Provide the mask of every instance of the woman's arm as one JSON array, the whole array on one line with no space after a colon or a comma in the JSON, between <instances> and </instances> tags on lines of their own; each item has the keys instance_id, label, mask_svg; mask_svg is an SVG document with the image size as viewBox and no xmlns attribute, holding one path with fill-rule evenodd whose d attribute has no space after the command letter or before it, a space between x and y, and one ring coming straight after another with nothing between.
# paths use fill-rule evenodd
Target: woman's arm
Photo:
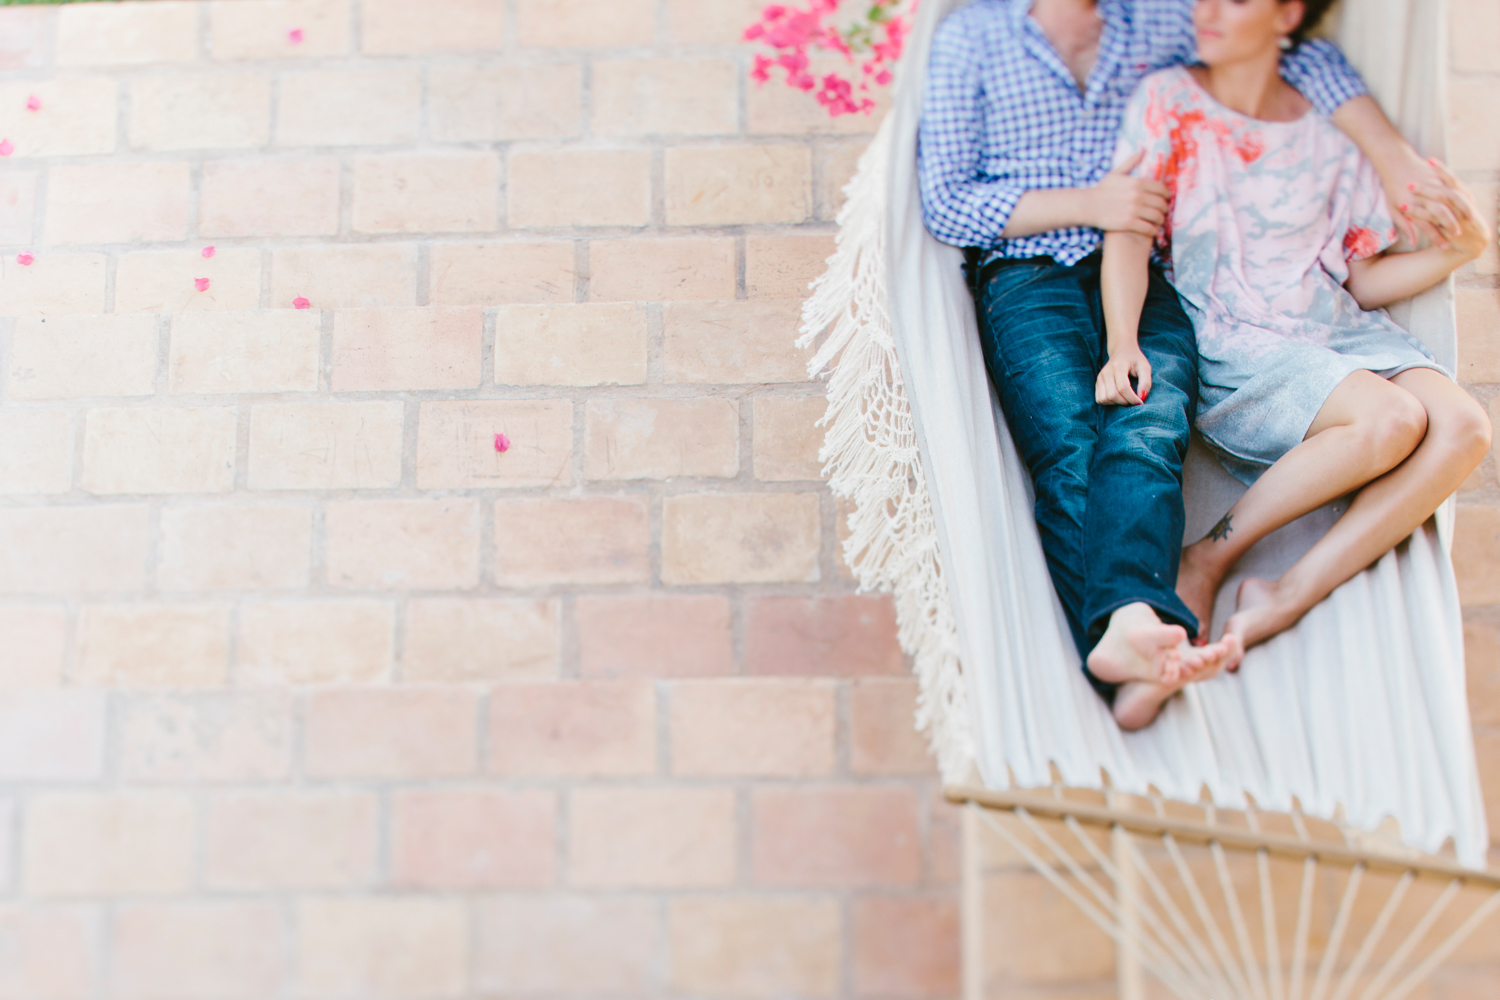
<instances>
[{"instance_id":1,"label":"woman's arm","mask_svg":"<svg viewBox=\"0 0 1500 1000\"><path fill-rule=\"evenodd\" d=\"M1149 362L1139 348L1137 339L1140 320L1148 289L1151 237L1131 232L1114 231L1105 233L1101 277L1101 294L1106 326L1109 359L1096 379L1096 401L1101 404L1138 405L1148 397L1151 386L1151 370ZM1133 374L1138 385L1133 389L1129 381Z\"/></svg>"},{"instance_id":2,"label":"woman's arm","mask_svg":"<svg viewBox=\"0 0 1500 1000\"><path fill-rule=\"evenodd\" d=\"M1347 100L1331 116L1331 121L1356 144L1375 167L1385 191L1390 211L1408 242L1415 246L1418 241L1418 232L1433 245L1446 248L1458 235L1459 224L1448 203L1455 192L1430 160L1424 160L1398 132L1372 97L1366 94Z\"/></svg>"}]
</instances>

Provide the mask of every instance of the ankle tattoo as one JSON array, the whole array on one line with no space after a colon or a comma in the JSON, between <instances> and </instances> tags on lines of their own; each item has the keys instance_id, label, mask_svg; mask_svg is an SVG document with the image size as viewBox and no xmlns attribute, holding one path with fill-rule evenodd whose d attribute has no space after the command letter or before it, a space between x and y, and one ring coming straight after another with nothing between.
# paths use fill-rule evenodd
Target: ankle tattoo
<instances>
[{"instance_id":1,"label":"ankle tattoo","mask_svg":"<svg viewBox=\"0 0 1500 1000\"><path fill-rule=\"evenodd\" d=\"M1227 540L1228 536L1232 533L1232 515L1226 514L1215 526L1208 535L1209 539L1214 541Z\"/></svg>"}]
</instances>

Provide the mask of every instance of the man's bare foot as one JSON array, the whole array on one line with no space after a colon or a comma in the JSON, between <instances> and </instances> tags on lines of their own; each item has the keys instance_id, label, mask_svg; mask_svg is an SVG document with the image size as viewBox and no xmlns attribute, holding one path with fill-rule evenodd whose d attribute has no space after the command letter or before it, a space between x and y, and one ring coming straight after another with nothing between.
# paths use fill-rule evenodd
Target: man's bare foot
<instances>
[{"instance_id":1,"label":"man's bare foot","mask_svg":"<svg viewBox=\"0 0 1500 1000\"><path fill-rule=\"evenodd\" d=\"M1202 548L1207 541L1183 548L1176 587L1176 592L1199 622L1199 632L1195 643L1200 646L1209 643L1214 607L1224 574L1210 565L1210 561L1202 556Z\"/></svg>"},{"instance_id":2,"label":"man's bare foot","mask_svg":"<svg viewBox=\"0 0 1500 1000\"><path fill-rule=\"evenodd\" d=\"M1188 635L1181 626L1164 624L1151 606L1140 601L1123 606L1114 612L1104 635L1087 658L1088 668L1095 677L1108 683L1124 684L1139 681L1166 684L1178 683L1182 670L1182 647Z\"/></svg>"},{"instance_id":3,"label":"man's bare foot","mask_svg":"<svg viewBox=\"0 0 1500 1000\"><path fill-rule=\"evenodd\" d=\"M1247 649L1295 625L1305 612L1297 608L1281 590L1279 582L1247 577L1239 588L1236 613L1227 620L1224 634L1235 634Z\"/></svg>"},{"instance_id":4,"label":"man's bare foot","mask_svg":"<svg viewBox=\"0 0 1500 1000\"><path fill-rule=\"evenodd\" d=\"M1190 683L1206 680L1238 665L1243 653L1238 636L1226 634L1223 639L1199 648L1184 644L1179 650L1182 670L1177 681L1170 683L1135 681L1124 684L1116 694L1113 711L1117 724L1127 732L1143 729L1155 720L1164 704Z\"/></svg>"}]
</instances>

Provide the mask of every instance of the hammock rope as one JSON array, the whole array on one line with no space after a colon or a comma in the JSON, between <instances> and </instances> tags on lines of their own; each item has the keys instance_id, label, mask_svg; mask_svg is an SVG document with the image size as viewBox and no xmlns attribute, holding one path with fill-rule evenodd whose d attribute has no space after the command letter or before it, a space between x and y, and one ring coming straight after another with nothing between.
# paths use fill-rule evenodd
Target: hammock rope
<instances>
[{"instance_id":1,"label":"hammock rope","mask_svg":"<svg viewBox=\"0 0 1500 1000\"><path fill-rule=\"evenodd\" d=\"M1500 873L1463 868L1444 858L1311 838L1299 814L1290 814L1297 837L1265 832L1256 810L1246 811L1244 828L1222 825L1210 806L1202 823L1167 817L1163 798L1152 796L1153 813L1089 805L1065 799L1060 785L1050 794L949 786L947 798L966 805L1017 854L1136 962L1182 1000L1404 1000L1500 907ZM1290 967L1283 965L1271 858L1301 862ZM1313 906L1320 873L1348 871L1316 971L1307 968L1314 927ZM1254 893L1260 905L1259 949L1235 880L1228 852L1242 852L1254 861ZM1419 880L1439 879L1446 883L1398 943L1386 941ZM1381 899L1377 915L1356 943L1351 937L1358 902L1367 896L1371 871L1397 876ZM1438 924L1464 892L1483 897L1473 912L1416 958ZM1190 918L1140 845L1157 839L1197 921ZM1207 848L1220 905L1216 909L1183 849L1184 843ZM1071 850L1043 825L1043 820L1059 822L1078 845ZM1114 845L1113 857L1102 849L1090 829L1109 831ZM1355 948L1345 962L1346 944Z\"/></svg>"}]
</instances>

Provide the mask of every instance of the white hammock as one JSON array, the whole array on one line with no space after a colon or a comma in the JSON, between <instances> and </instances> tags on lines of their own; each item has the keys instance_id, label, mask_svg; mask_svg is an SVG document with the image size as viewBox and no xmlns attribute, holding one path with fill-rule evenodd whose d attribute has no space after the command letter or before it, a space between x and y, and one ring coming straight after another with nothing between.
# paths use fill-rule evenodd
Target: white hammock
<instances>
[{"instance_id":1,"label":"white hammock","mask_svg":"<svg viewBox=\"0 0 1500 1000\"><path fill-rule=\"evenodd\" d=\"M937 23L963 0L924 0L891 109L848 189L836 253L805 307L803 344L827 333L810 369L830 373L828 427L823 453L833 490L855 503L844 553L863 587L893 593L903 648L913 657L922 692L918 712L948 784L969 780L974 767L990 789L1053 786L1053 767L1065 785L1197 801L1205 788L1219 807L1301 811L1373 831L1393 816L1406 843L1429 853L1451 841L1461 865L1481 866L1488 841L1466 702L1459 604L1450 560L1451 504L1400 548L1337 590L1295 628L1250 652L1238 674L1191 686L1144 732L1123 735L1084 678L1049 577L1031 511L1030 486L988 384L959 250L936 242L923 226L915 170L915 147L928 48ZM1339 40L1392 116L1421 150L1443 155L1446 5L1438 0L1351 0ZM1187 466L1188 541L1201 537L1232 503L1241 487L1197 446ZM1330 506L1272 535L1250 552L1237 572L1278 576L1338 515ZM1441 287L1393 313L1451 367L1456 353L1451 289ZM1215 618L1222 623L1238 579L1225 586Z\"/></svg>"}]
</instances>

